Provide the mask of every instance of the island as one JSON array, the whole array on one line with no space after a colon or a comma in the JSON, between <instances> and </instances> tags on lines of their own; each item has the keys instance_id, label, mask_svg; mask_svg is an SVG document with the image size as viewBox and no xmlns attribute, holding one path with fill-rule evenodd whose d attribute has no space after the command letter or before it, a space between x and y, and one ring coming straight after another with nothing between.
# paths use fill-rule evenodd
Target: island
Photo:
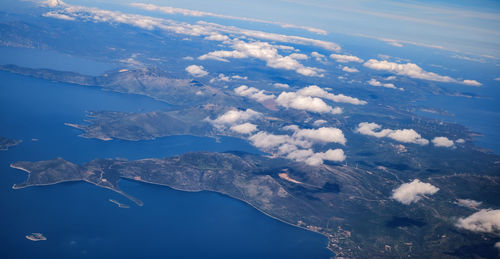
<instances>
[{"instance_id":1,"label":"island","mask_svg":"<svg viewBox=\"0 0 500 259\"><path fill-rule=\"evenodd\" d=\"M121 203L118 201L113 199L109 199L110 202L117 205L120 208L130 208L130 206L126 204Z\"/></svg>"},{"instance_id":2,"label":"island","mask_svg":"<svg viewBox=\"0 0 500 259\"><path fill-rule=\"evenodd\" d=\"M42 234L40 233L32 233L28 235L26 235L26 237L27 239L33 241L44 241L48 239Z\"/></svg>"},{"instance_id":3,"label":"island","mask_svg":"<svg viewBox=\"0 0 500 259\"><path fill-rule=\"evenodd\" d=\"M0 150L5 151L9 149L11 147L19 145L22 141L23 140L15 140L9 139L5 137L0 136Z\"/></svg>"}]
</instances>

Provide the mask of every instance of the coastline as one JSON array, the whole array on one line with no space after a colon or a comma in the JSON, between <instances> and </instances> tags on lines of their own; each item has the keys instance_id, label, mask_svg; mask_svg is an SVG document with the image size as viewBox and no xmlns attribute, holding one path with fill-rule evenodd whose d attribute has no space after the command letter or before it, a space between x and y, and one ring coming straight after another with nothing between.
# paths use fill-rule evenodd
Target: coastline
<instances>
[{"instance_id":1,"label":"coastline","mask_svg":"<svg viewBox=\"0 0 500 259\"><path fill-rule=\"evenodd\" d=\"M263 214L273 219L292 226L312 232L319 234L327 238L328 242L325 248L333 254L332 258L336 258L336 254L330 246L331 239L328 233L319 232L300 225L289 222L285 220L272 215L260 209L248 202L242 199L234 197L226 193L218 191L207 189L191 190L187 190L170 186L166 184L162 184L150 182L141 179L137 179L124 177L123 179L143 183L167 187L173 190L185 192L193 192L191 193L200 192L211 192L219 194L237 200L246 204L250 206L258 211Z\"/></svg>"},{"instance_id":2,"label":"coastline","mask_svg":"<svg viewBox=\"0 0 500 259\"><path fill-rule=\"evenodd\" d=\"M32 184L21 186L20 186L17 184L13 184L12 189L21 189L32 186L45 186L57 184L66 182L70 182L83 181L80 179L73 179L69 180L63 180L51 183L43 184ZM22 167L16 166L14 164L10 164L10 167L16 169L23 171L28 173L28 179L30 174L32 173L28 170Z\"/></svg>"},{"instance_id":3,"label":"coastline","mask_svg":"<svg viewBox=\"0 0 500 259\"><path fill-rule=\"evenodd\" d=\"M136 198L118 189L112 188L107 186L103 186L83 178L80 178L76 179L71 179L54 182L43 184L27 184L23 183L24 185L13 184L12 189L20 189L33 186L45 186L68 182L78 182L80 181L88 183L98 187L105 188L116 192L124 196L134 202L139 206L143 206L143 202ZM32 173L30 171L22 167L16 166L13 164L11 164L10 167L16 169L21 170L28 173L28 174Z\"/></svg>"},{"instance_id":4,"label":"coastline","mask_svg":"<svg viewBox=\"0 0 500 259\"><path fill-rule=\"evenodd\" d=\"M77 129L82 130L84 133L77 136L89 139L93 138L105 141L110 141L113 139L109 137L92 137L86 136L84 135L86 131L85 130L82 126L77 124L65 122L64 125L67 126Z\"/></svg>"},{"instance_id":5,"label":"coastline","mask_svg":"<svg viewBox=\"0 0 500 259\"><path fill-rule=\"evenodd\" d=\"M28 173L29 174L32 172L24 168L14 165L14 163L11 163L10 166L12 168L24 171Z\"/></svg>"},{"instance_id":6,"label":"coastline","mask_svg":"<svg viewBox=\"0 0 500 259\"><path fill-rule=\"evenodd\" d=\"M26 239L36 242L40 241L44 241L48 239L41 233L33 233L29 235L24 236L26 237Z\"/></svg>"},{"instance_id":7,"label":"coastline","mask_svg":"<svg viewBox=\"0 0 500 259\"><path fill-rule=\"evenodd\" d=\"M201 192L206 191L220 194L247 204L261 213L271 218L292 226L316 233L317 233L327 238L328 242L325 248L335 255L336 255L335 251L331 248L330 244L332 243L331 234L308 228L307 226L304 226L300 223L293 223L286 220L270 214L260 209L247 201L243 199L232 196L230 194L219 191L208 189L184 189L171 186L167 184L156 183L147 181L140 178L134 178L122 177L122 179L143 183L160 186L164 186L177 191L188 192ZM53 185L66 182L77 182L79 181L86 182L95 186L108 189L120 194L127 198L135 203L139 206L143 206L144 204L142 201L124 192L124 191L107 186L103 186L82 178L80 179L63 180L59 181L45 184L32 184L21 186L15 184L11 187L14 189L20 189L32 186L44 186ZM11 164L10 167L16 169L21 170L30 174L30 171L22 167ZM110 202L115 203L118 207L123 208L121 203L116 202L110 198L109 200Z\"/></svg>"},{"instance_id":8,"label":"coastline","mask_svg":"<svg viewBox=\"0 0 500 259\"><path fill-rule=\"evenodd\" d=\"M108 201L116 205L120 208L130 208L130 206L129 205L123 204L113 199L108 199Z\"/></svg>"}]
</instances>

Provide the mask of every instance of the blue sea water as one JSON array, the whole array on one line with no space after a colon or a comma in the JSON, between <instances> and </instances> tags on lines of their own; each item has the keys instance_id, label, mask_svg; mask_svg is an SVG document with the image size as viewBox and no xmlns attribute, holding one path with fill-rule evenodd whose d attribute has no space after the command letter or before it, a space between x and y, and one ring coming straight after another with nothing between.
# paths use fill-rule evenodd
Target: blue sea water
<instances>
[{"instance_id":1,"label":"blue sea water","mask_svg":"<svg viewBox=\"0 0 500 259\"><path fill-rule=\"evenodd\" d=\"M152 141L104 141L76 137L81 131L62 125L66 122L82 123L86 110L148 111L165 109L169 105L144 97L103 91L97 88L75 86L0 72L0 136L24 140L20 145L0 153L0 209L2 216L0 223L0 251L4 258L249 258L328 258L332 254L326 249L327 239L321 235L291 226L264 215L245 203L216 193L206 192L192 193L176 191L166 187L121 180L120 186L126 192L142 200L145 206L139 207L117 193L85 183L69 183L13 190L10 186L24 181L27 175L23 172L9 167L10 162L22 160L34 161L61 157L76 163L83 163L96 158L107 158L120 157L130 159L169 156L191 151L218 151L239 150L249 152L259 152L242 140L222 137L219 143L213 139L188 136L167 137ZM47 237L48 241L32 242L24 237L31 232L41 232ZM122 209L109 202L108 197L129 205L131 209Z\"/></svg>"},{"instance_id":2,"label":"blue sea water","mask_svg":"<svg viewBox=\"0 0 500 259\"><path fill-rule=\"evenodd\" d=\"M65 71L77 72L88 75L99 75L116 67L114 65L105 63L82 58L49 50L32 49L0 46L0 65L15 64L19 66L33 68L44 68Z\"/></svg>"},{"instance_id":3,"label":"blue sea water","mask_svg":"<svg viewBox=\"0 0 500 259\"><path fill-rule=\"evenodd\" d=\"M428 95L425 100L419 102L423 105L446 111L452 114L451 116L445 116L438 114L426 113L420 112L419 115L444 121L464 125L472 131L481 134L481 135L474 138L474 144L478 146L492 151L496 154L500 154L500 102L498 98L500 97L500 89L494 89L492 95L486 95L481 98L469 98L457 96Z\"/></svg>"}]
</instances>

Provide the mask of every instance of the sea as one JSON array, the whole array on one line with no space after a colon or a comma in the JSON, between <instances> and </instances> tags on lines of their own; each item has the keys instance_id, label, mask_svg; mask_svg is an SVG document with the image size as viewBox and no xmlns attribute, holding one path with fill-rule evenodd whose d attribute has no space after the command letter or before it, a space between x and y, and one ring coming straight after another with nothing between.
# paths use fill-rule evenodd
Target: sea
<instances>
[{"instance_id":1,"label":"sea","mask_svg":"<svg viewBox=\"0 0 500 259\"><path fill-rule=\"evenodd\" d=\"M124 180L118 183L123 190L144 202L144 206L140 207L115 192L82 182L63 183L49 186L31 187L15 190L11 188L13 184L22 182L27 178L27 173L9 167L10 163L17 161L38 161L61 157L74 163L84 163L97 158L124 158L130 160L153 157L166 157L193 151L242 151L256 153L260 152L243 140L226 137L218 139L189 136L172 136L149 141L124 141L120 140L104 141L79 137L81 131L64 125L65 122L83 123L86 111L105 110L132 112L144 112L168 109L167 104L142 96L104 91L96 87L86 87L44 80L0 71L0 135L24 141L6 151L0 151L0 209L2 216L0 223L0 253L3 258L240 258L328 258L333 255L326 247L328 240L322 235L292 226L267 216L245 203L214 192L182 192L167 187ZM49 68L93 74L98 74L114 66L47 51L35 50L26 51L13 48L0 48L0 64L30 65L35 68L54 55ZM29 240L24 237L34 232L43 234L48 240L35 242ZM112 203L107 199L113 199L130 206L127 210ZM15 51L17 59L11 57Z\"/></svg>"}]
</instances>

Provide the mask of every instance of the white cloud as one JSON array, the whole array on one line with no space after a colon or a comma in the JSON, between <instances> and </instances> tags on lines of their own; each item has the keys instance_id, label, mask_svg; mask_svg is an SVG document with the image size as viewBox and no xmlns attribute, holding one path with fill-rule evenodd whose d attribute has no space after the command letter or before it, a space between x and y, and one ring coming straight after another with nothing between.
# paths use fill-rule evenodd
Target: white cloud
<instances>
[{"instance_id":1,"label":"white cloud","mask_svg":"<svg viewBox=\"0 0 500 259\"><path fill-rule=\"evenodd\" d=\"M293 53L289 55L289 57L297 60L305 60L309 58L307 55L300 53Z\"/></svg>"},{"instance_id":2,"label":"white cloud","mask_svg":"<svg viewBox=\"0 0 500 259\"><path fill-rule=\"evenodd\" d=\"M219 81L228 82L232 81L231 80L230 77L225 75L222 73L220 73L217 78Z\"/></svg>"},{"instance_id":3,"label":"white cloud","mask_svg":"<svg viewBox=\"0 0 500 259\"><path fill-rule=\"evenodd\" d=\"M230 40L230 38L228 36L217 33L213 33L208 36L204 37L205 40L210 40L224 42L229 42Z\"/></svg>"},{"instance_id":4,"label":"white cloud","mask_svg":"<svg viewBox=\"0 0 500 259\"><path fill-rule=\"evenodd\" d=\"M219 128L226 126L233 126L237 124L240 124L247 121L254 120L258 118L262 117L262 114L251 109L246 109L245 111L241 110L231 110L218 117L214 120L207 119L207 121L211 122L215 126Z\"/></svg>"},{"instance_id":5,"label":"white cloud","mask_svg":"<svg viewBox=\"0 0 500 259\"><path fill-rule=\"evenodd\" d=\"M275 45L275 47L281 50L292 51L299 51L299 50L294 48L293 46L283 45Z\"/></svg>"},{"instance_id":6,"label":"white cloud","mask_svg":"<svg viewBox=\"0 0 500 259\"><path fill-rule=\"evenodd\" d=\"M249 57L241 54L242 53L231 51L213 51L215 52L211 52L198 57L199 60L214 60L224 62L229 62L228 57L235 58L247 58Z\"/></svg>"},{"instance_id":7,"label":"white cloud","mask_svg":"<svg viewBox=\"0 0 500 259\"><path fill-rule=\"evenodd\" d=\"M458 218L456 225L457 227L469 230L475 232L497 233L498 235L500 232L500 210L482 209L481 210L465 218Z\"/></svg>"},{"instance_id":8,"label":"white cloud","mask_svg":"<svg viewBox=\"0 0 500 259\"><path fill-rule=\"evenodd\" d=\"M388 71L399 75L403 75L408 76L413 78L429 80L433 81L446 82L454 82L453 78L447 76L443 76L430 72L425 71L417 65L412 63L402 64L391 62L384 60L380 61L373 59L371 59L364 63L364 66L375 70L379 70Z\"/></svg>"},{"instance_id":9,"label":"white cloud","mask_svg":"<svg viewBox=\"0 0 500 259\"><path fill-rule=\"evenodd\" d=\"M48 0L44 2L47 6L52 7L64 6L68 5L61 0Z\"/></svg>"},{"instance_id":10,"label":"white cloud","mask_svg":"<svg viewBox=\"0 0 500 259\"><path fill-rule=\"evenodd\" d=\"M291 151L286 157L293 160L305 163L312 166L318 166L324 163L324 160L339 162L344 161L346 157L342 149L333 149L335 150L330 149L325 152L319 152L315 153L310 149L303 150L297 149L298 150Z\"/></svg>"},{"instance_id":11,"label":"white cloud","mask_svg":"<svg viewBox=\"0 0 500 259\"><path fill-rule=\"evenodd\" d=\"M266 94L264 90L260 90L256 88L252 87L249 87L245 85L241 85L240 87L234 89L235 93L240 96L244 96L255 100L259 102L263 102L272 99L274 99L275 96L272 94Z\"/></svg>"},{"instance_id":12,"label":"white cloud","mask_svg":"<svg viewBox=\"0 0 500 259\"><path fill-rule=\"evenodd\" d=\"M396 47L403 47L403 44L393 41L389 42L388 43L388 44Z\"/></svg>"},{"instance_id":13,"label":"white cloud","mask_svg":"<svg viewBox=\"0 0 500 259\"><path fill-rule=\"evenodd\" d=\"M313 122L314 127L315 126L320 126L325 124L328 122L325 120L320 119Z\"/></svg>"},{"instance_id":14,"label":"white cloud","mask_svg":"<svg viewBox=\"0 0 500 259\"><path fill-rule=\"evenodd\" d=\"M335 60L340 63L356 62L361 63L363 62L363 59L360 58L352 55L344 55L336 54L332 54L331 53L330 58Z\"/></svg>"},{"instance_id":15,"label":"white cloud","mask_svg":"<svg viewBox=\"0 0 500 259\"><path fill-rule=\"evenodd\" d=\"M208 75L208 72L204 70L204 67L202 66L195 65L191 65L185 68L186 73L187 72L191 75L195 77L202 77Z\"/></svg>"},{"instance_id":16,"label":"white cloud","mask_svg":"<svg viewBox=\"0 0 500 259\"><path fill-rule=\"evenodd\" d=\"M482 57L478 58L473 57L469 56L458 55L454 55L450 57L454 58L464 60L476 62L482 63L486 63L486 62Z\"/></svg>"},{"instance_id":17,"label":"white cloud","mask_svg":"<svg viewBox=\"0 0 500 259\"><path fill-rule=\"evenodd\" d=\"M312 27L304 26L271 21L259 19L227 15L213 13L187 9L178 8L167 6L159 6L151 4L137 3L130 3L131 6L151 11L159 11L168 14L180 14L185 16L204 17L213 17L227 19L246 21L259 23L272 24L280 26L284 28L291 28L307 30L307 31L323 35L328 33L324 30ZM56 1L52 0L50 1Z\"/></svg>"},{"instance_id":18,"label":"white cloud","mask_svg":"<svg viewBox=\"0 0 500 259\"><path fill-rule=\"evenodd\" d=\"M500 77L498 77L494 79L496 81L500 81Z\"/></svg>"},{"instance_id":19,"label":"white cloud","mask_svg":"<svg viewBox=\"0 0 500 259\"><path fill-rule=\"evenodd\" d=\"M314 155L314 152L310 149L298 149L294 146L290 146L289 145L285 146L285 149L288 154L285 156L289 159L291 159L297 161L304 162L309 158ZM280 150L283 151L283 150L284 149Z\"/></svg>"},{"instance_id":20,"label":"white cloud","mask_svg":"<svg viewBox=\"0 0 500 259\"><path fill-rule=\"evenodd\" d=\"M286 143L281 145L280 145L278 149L277 150L277 154L282 155L280 156L286 155L293 152L297 151L298 149L297 145Z\"/></svg>"},{"instance_id":21,"label":"white cloud","mask_svg":"<svg viewBox=\"0 0 500 259\"><path fill-rule=\"evenodd\" d=\"M297 44L310 45L324 48L330 50L337 51L341 49L337 44L330 42L296 36L293 36L243 29L231 26L225 26L213 23L201 22L192 24L147 16L121 13L121 12L101 10L101 9L78 6L65 5L65 8L53 11L49 15L52 17L62 19L74 19L78 18L85 21L116 23L123 23L149 30L158 29L191 36L205 36L209 39L227 42L229 38L221 33L240 35L253 38ZM306 67L299 63L296 58L300 58L304 56L293 55L292 57L277 54L271 57L265 58L265 54L259 57L264 59L269 67L291 70L306 76L321 76L322 70L311 67ZM238 56L238 53L233 52L235 58L243 58ZM227 59L220 57L217 59L227 61ZM240 42L240 47L244 47L239 40L235 42ZM215 54L211 58L218 58ZM250 48L246 51L252 51ZM236 51L242 51L241 49Z\"/></svg>"},{"instance_id":22,"label":"white cloud","mask_svg":"<svg viewBox=\"0 0 500 259\"><path fill-rule=\"evenodd\" d=\"M378 131L380 132L375 132L375 130L377 130L381 129L381 125L374 123L363 122L358 124L358 129L357 127L356 132L360 133L360 134L372 136L379 138L383 137L387 137L389 133L390 133L394 130L386 129Z\"/></svg>"},{"instance_id":23,"label":"white cloud","mask_svg":"<svg viewBox=\"0 0 500 259\"><path fill-rule=\"evenodd\" d=\"M210 82L210 83L219 82L230 82L233 80L231 79L240 80L247 80L248 78L249 77L236 75L231 76L227 76L222 73L221 73L216 77L211 79Z\"/></svg>"},{"instance_id":24,"label":"white cloud","mask_svg":"<svg viewBox=\"0 0 500 259\"><path fill-rule=\"evenodd\" d=\"M314 143L334 143L345 144L346 140L341 130L334 128L321 128L316 130L312 129L301 129L294 125L288 125L282 129L295 131L292 135L277 135L261 131L249 137L249 139L253 145L265 151L275 153L275 154L286 158L305 163L309 165L316 166L323 164L323 160L336 161L343 161L346 157L342 149L327 150L326 152L314 152L311 148Z\"/></svg>"},{"instance_id":25,"label":"white cloud","mask_svg":"<svg viewBox=\"0 0 500 259\"><path fill-rule=\"evenodd\" d=\"M400 142L407 143L413 143L422 145L426 145L430 142L426 139L423 139L420 134L419 134L415 131L412 129L404 129L400 130L395 130L388 135L388 137Z\"/></svg>"},{"instance_id":26,"label":"white cloud","mask_svg":"<svg viewBox=\"0 0 500 259\"><path fill-rule=\"evenodd\" d=\"M250 123L245 123L243 124L235 125L230 128L233 131L242 134L250 134L257 130L257 125Z\"/></svg>"},{"instance_id":27,"label":"white cloud","mask_svg":"<svg viewBox=\"0 0 500 259\"><path fill-rule=\"evenodd\" d=\"M279 88L289 88L289 85L288 84L280 83L274 83L273 86Z\"/></svg>"},{"instance_id":28,"label":"white cloud","mask_svg":"<svg viewBox=\"0 0 500 259\"><path fill-rule=\"evenodd\" d=\"M480 86L481 84L474 80L467 80L459 81L451 77L447 76L443 76L432 72L428 72L424 70L416 64L412 63L401 64L384 60L381 61L373 59L371 59L364 63L364 66L369 68L375 70L387 71L398 75L402 75L407 76L413 78L441 82L447 82L460 83L468 85Z\"/></svg>"},{"instance_id":29,"label":"white cloud","mask_svg":"<svg viewBox=\"0 0 500 259\"><path fill-rule=\"evenodd\" d=\"M288 56L283 56L278 53L278 48L275 46L266 42L246 42L239 40L234 40L231 46L234 50L222 50L210 52L199 57L200 60L212 59L220 61L229 62L228 58L235 58L239 59L248 58L255 58L266 62L267 66L272 68L288 70L292 70L302 75L309 76L322 76L323 69L305 66L298 61L298 59L303 59L305 55L296 53L294 53Z\"/></svg>"},{"instance_id":30,"label":"white cloud","mask_svg":"<svg viewBox=\"0 0 500 259\"><path fill-rule=\"evenodd\" d=\"M310 38L251 30L200 21L194 24L183 22L177 22L172 20L142 15L124 13L116 11L111 11L95 8L64 4L54 4L61 3L61 1L52 0L47 3L54 6L63 7L56 10L51 11L53 18L66 19L69 17L85 21L128 24L137 27L148 30L158 29L184 35L195 36L205 36L213 40L227 41L228 38L216 34L224 34L233 36L238 35L250 38L271 41L305 45L320 47L332 51L340 51L340 46L332 42L318 40Z\"/></svg>"},{"instance_id":31,"label":"white cloud","mask_svg":"<svg viewBox=\"0 0 500 259\"><path fill-rule=\"evenodd\" d=\"M465 143L465 140L460 138L461 139L458 139L454 142L461 144Z\"/></svg>"},{"instance_id":32,"label":"white cloud","mask_svg":"<svg viewBox=\"0 0 500 259\"><path fill-rule=\"evenodd\" d=\"M436 137L432 139L432 143L437 147L445 147L449 148L454 146L454 142L446 137Z\"/></svg>"},{"instance_id":33,"label":"white cloud","mask_svg":"<svg viewBox=\"0 0 500 259\"><path fill-rule=\"evenodd\" d=\"M372 86L381 87L396 89L395 85L391 83L380 83L382 82L375 80L377 79L370 79L367 83Z\"/></svg>"},{"instance_id":34,"label":"white cloud","mask_svg":"<svg viewBox=\"0 0 500 259\"><path fill-rule=\"evenodd\" d=\"M296 93L305 96L318 97L341 103L348 103L356 105L363 105L367 103L366 101L359 100L359 99L341 94L336 95L336 94L329 93L323 89L316 85L312 85L301 89Z\"/></svg>"},{"instance_id":35,"label":"white cloud","mask_svg":"<svg viewBox=\"0 0 500 259\"><path fill-rule=\"evenodd\" d=\"M300 130L300 128L296 125L286 125L288 126L284 126L283 129L283 130L294 131L294 132Z\"/></svg>"},{"instance_id":36,"label":"white cloud","mask_svg":"<svg viewBox=\"0 0 500 259\"><path fill-rule=\"evenodd\" d=\"M222 73L220 73L217 77L210 79L210 83L221 82L229 82L231 81L230 77L225 75Z\"/></svg>"},{"instance_id":37,"label":"white cloud","mask_svg":"<svg viewBox=\"0 0 500 259\"><path fill-rule=\"evenodd\" d=\"M277 104L286 108L290 108L307 111L319 113L327 113L338 114L342 113L342 109L338 107L333 108L327 104L321 99L319 98L301 95L294 92L283 92L277 97L276 102Z\"/></svg>"},{"instance_id":38,"label":"white cloud","mask_svg":"<svg viewBox=\"0 0 500 259\"><path fill-rule=\"evenodd\" d=\"M346 157L342 149L335 149L333 150L329 149L328 151L320 153L316 153L315 155L319 155L323 160L335 161L340 162L345 160L346 158Z\"/></svg>"},{"instance_id":39,"label":"white cloud","mask_svg":"<svg viewBox=\"0 0 500 259\"><path fill-rule=\"evenodd\" d=\"M425 194L431 195L436 193L439 189L431 184L422 182L416 178L415 180L409 183L405 183L400 186L393 191L392 198L406 205L419 201Z\"/></svg>"},{"instance_id":40,"label":"white cloud","mask_svg":"<svg viewBox=\"0 0 500 259\"><path fill-rule=\"evenodd\" d=\"M403 47L403 43L406 44L431 48L439 49L441 50L446 49L445 47L438 45L429 44L418 42L395 39L391 39L387 38L377 37L361 34L357 34L357 36L368 38L375 39L388 43L390 45L398 47Z\"/></svg>"},{"instance_id":41,"label":"white cloud","mask_svg":"<svg viewBox=\"0 0 500 259\"><path fill-rule=\"evenodd\" d=\"M479 82L475 80L463 80L462 83L466 85L475 86L480 86L483 85Z\"/></svg>"},{"instance_id":42,"label":"white cloud","mask_svg":"<svg viewBox=\"0 0 500 259\"><path fill-rule=\"evenodd\" d=\"M378 138L387 137L400 142L405 143L413 143L422 145L426 145L430 142L426 139L422 138L420 134L418 134L415 130L411 129L400 129L396 130L388 129L382 129L381 125L374 123L363 122L358 124L358 128L355 131L361 134L366 135L373 136Z\"/></svg>"},{"instance_id":43,"label":"white cloud","mask_svg":"<svg viewBox=\"0 0 500 259\"><path fill-rule=\"evenodd\" d=\"M342 112L342 109L338 107L333 108L327 104L320 98L324 98L335 102L348 103L358 105L366 104L366 101L362 101L358 99L340 94L339 95L331 94L315 85L313 85L303 88L296 92L282 92L275 100L277 104L283 107L319 113L327 113L338 114ZM268 100L274 99L275 96L271 94L266 94L264 90L260 90L256 88L243 85L235 89L235 93L241 96L245 96L258 101L261 102Z\"/></svg>"},{"instance_id":44,"label":"white cloud","mask_svg":"<svg viewBox=\"0 0 500 259\"><path fill-rule=\"evenodd\" d=\"M297 130L294 134L295 137L313 141L314 142L337 143L345 145L346 141L342 131L338 128L326 127L322 127L317 129L303 129Z\"/></svg>"},{"instance_id":45,"label":"white cloud","mask_svg":"<svg viewBox=\"0 0 500 259\"><path fill-rule=\"evenodd\" d=\"M387 60L391 58L391 56L384 54L378 54L377 57L383 60ZM399 58L398 59L399 61Z\"/></svg>"},{"instance_id":46,"label":"white cloud","mask_svg":"<svg viewBox=\"0 0 500 259\"><path fill-rule=\"evenodd\" d=\"M345 66L342 68L342 71L350 73L355 73L360 71L358 69Z\"/></svg>"},{"instance_id":47,"label":"white cloud","mask_svg":"<svg viewBox=\"0 0 500 259\"><path fill-rule=\"evenodd\" d=\"M234 34L243 35L252 38L271 41L304 45L314 46L322 48L327 50L334 51L340 51L340 46L332 42L325 41L308 38L297 36L279 34L245 29L240 28L232 26L226 26L218 24L200 21L196 24L199 25L204 26L205 29L212 31L220 32L230 34Z\"/></svg>"},{"instance_id":48,"label":"white cloud","mask_svg":"<svg viewBox=\"0 0 500 259\"><path fill-rule=\"evenodd\" d=\"M186 56L181 59L186 60L190 60L188 61L194 60L194 58L190 56Z\"/></svg>"},{"instance_id":49,"label":"white cloud","mask_svg":"<svg viewBox=\"0 0 500 259\"><path fill-rule=\"evenodd\" d=\"M483 203L481 202L469 199L457 199L456 205L457 204L461 206L476 209Z\"/></svg>"},{"instance_id":50,"label":"white cloud","mask_svg":"<svg viewBox=\"0 0 500 259\"><path fill-rule=\"evenodd\" d=\"M246 76L232 75L234 76L231 76L232 79L243 80L248 80L248 77Z\"/></svg>"},{"instance_id":51,"label":"white cloud","mask_svg":"<svg viewBox=\"0 0 500 259\"><path fill-rule=\"evenodd\" d=\"M138 53L134 53L128 58L127 58L119 60L119 61L128 65L129 66L136 68L142 68L146 66L136 58L140 55Z\"/></svg>"},{"instance_id":52,"label":"white cloud","mask_svg":"<svg viewBox=\"0 0 500 259\"><path fill-rule=\"evenodd\" d=\"M54 12L48 12L44 14L43 15L43 16L53 18L64 20L72 21L76 19L75 18L67 15Z\"/></svg>"},{"instance_id":53,"label":"white cloud","mask_svg":"<svg viewBox=\"0 0 500 259\"><path fill-rule=\"evenodd\" d=\"M316 61L321 62L323 63L327 61L326 56L315 51L314 50L311 54L311 56L315 58Z\"/></svg>"},{"instance_id":54,"label":"white cloud","mask_svg":"<svg viewBox=\"0 0 500 259\"><path fill-rule=\"evenodd\" d=\"M277 104L286 108L291 108L308 111L320 113L329 113L338 114L342 112L342 109L338 107L333 108L324 102L321 98L327 99L336 102L344 103L348 103L356 105L362 105L366 104L366 101L359 100L359 99L341 94L336 95L336 94L329 93L323 89L315 85L313 85L303 88L296 92L282 92L276 100Z\"/></svg>"},{"instance_id":55,"label":"white cloud","mask_svg":"<svg viewBox=\"0 0 500 259\"><path fill-rule=\"evenodd\" d=\"M373 86L383 86L381 85L383 84L375 79L369 79L371 80L367 81L367 83Z\"/></svg>"},{"instance_id":56,"label":"white cloud","mask_svg":"<svg viewBox=\"0 0 500 259\"><path fill-rule=\"evenodd\" d=\"M290 136L286 135L277 135L261 131L255 134L249 138L253 145L259 148L266 150L272 149L277 147L283 144L289 143L295 146L297 143Z\"/></svg>"}]
</instances>

